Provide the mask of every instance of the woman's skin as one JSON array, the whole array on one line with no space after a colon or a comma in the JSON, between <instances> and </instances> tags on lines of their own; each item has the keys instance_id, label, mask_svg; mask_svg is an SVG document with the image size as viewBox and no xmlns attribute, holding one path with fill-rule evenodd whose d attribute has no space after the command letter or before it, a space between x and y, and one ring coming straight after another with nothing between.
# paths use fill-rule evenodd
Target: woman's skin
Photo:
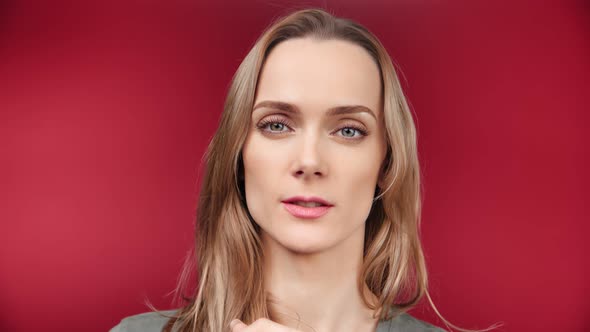
<instances>
[{"instance_id":1,"label":"woman's skin","mask_svg":"<svg viewBox=\"0 0 590 332\"><path fill-rule=\"evenodd\" d=\"M277 45L269 55L262 69L257 88L251 124L243 150L246 201L250 214L261 229L265 258L265 287L280 303L276 310L293 315L296 311L303 321L318 332L374 332L378 321L363 302L357 286L357 279L362 261L365 222L371 208L386 151L382 114L380 74L377 65L362 47L346 41L299 38L285 41ZM327 213L318 218L310 219L295 216L288 211L282 201L294 196L320 197L332 204ZM266 320L261 320L248 326L240 322L233 324L232 332L270 332L295 331L296 324L291 321L277 319L277 323ZM365 106L342 113L329 111L336 106ZM274 107L269 101L291 104L291 111L283 107ZM297 330L312 331L306 327L299 326Z\"/></svg>"}]
</instances>

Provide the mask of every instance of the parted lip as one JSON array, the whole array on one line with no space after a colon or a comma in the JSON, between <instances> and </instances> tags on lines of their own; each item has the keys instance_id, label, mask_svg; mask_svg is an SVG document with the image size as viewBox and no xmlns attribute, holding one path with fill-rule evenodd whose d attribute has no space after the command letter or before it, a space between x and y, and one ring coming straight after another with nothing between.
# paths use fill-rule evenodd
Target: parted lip
<instances>
[{"instance_id":1,"label":"parted lip","mask_svg":"<svg viewBox=\"0 0 590 332\"><path fill-rule=\"evenodd\" d=\"M285 203L306 202L316 202L326 206L333 206L333 204L319 197L312 196L308 197L300 196L296 196L285 199L281 202Z\"/></svg>"}]
</instances>

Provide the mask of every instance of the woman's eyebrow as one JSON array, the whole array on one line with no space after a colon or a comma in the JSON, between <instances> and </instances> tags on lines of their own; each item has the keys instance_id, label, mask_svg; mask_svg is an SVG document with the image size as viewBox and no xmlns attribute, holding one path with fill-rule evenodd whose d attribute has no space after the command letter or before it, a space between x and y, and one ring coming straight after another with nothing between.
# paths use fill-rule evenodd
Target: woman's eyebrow
<instances>
[{"instance_id":1,"label":"woman's eyebrow","mask_svg":"<svg viewBox=\"0 0 590 332\"><path fill-rule=\"evenodd\" d=\"M346 114L361 113L367 113L376 119L375 113L368 107L361 105L347 105L343 106L336 106L328 109L327 114L329 116ZM285 102L275 101L261 101L254 106L253 111L259 108L265 107L268 108L280 110L291 113L301 113L297 106Z\"/></svg>"}]
</instances>

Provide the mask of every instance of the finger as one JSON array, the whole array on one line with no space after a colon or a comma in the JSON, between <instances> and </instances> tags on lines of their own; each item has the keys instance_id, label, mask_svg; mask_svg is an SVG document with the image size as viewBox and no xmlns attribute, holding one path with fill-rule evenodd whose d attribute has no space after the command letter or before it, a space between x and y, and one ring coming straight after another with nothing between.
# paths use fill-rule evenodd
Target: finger
<instances>
[{"instance_id":1,"label":"finger","mask_svg":"<svg viewBox=\"0 0 590 332\"><path fill-rule=\"evenodd\" d=\"M238 319L235 319L230 322L230 328L231 332L239 332L244 330L244 329L248 326Z\"/></svg>"}]
</instances>

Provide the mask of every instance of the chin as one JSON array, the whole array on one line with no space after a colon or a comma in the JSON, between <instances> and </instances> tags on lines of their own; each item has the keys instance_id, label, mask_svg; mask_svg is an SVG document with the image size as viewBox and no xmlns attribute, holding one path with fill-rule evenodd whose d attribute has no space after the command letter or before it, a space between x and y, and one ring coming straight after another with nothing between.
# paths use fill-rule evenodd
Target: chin
<instances>
[{"instance_id":1,"label":"chin","mask_svg":"<svg viewBox=\"0 0 590 332\"><path fill-rule=\"evenodd\" d=\"M290 252L294 254L303 255L308 255L317 253L322 251L326 249L326 247L321 245L309 243L281 243L281 246L288 250Z\"/></svg>"},{"instance_id":2,"label":"chin","mask_svg":"<svg viewBox=\"0 0 590 332\"><path fill-rule=\"evenodd\" d=\"M334 239L332 239L317 233L313 234L313 231L307 230L299 230L299 232L296 231L286 232L282 234L278 234L274 239L278 244L291 252L299 254L311 254L321 252L326 250L334 245Z\"/></svg>"},{"instance_id":3,"label":"chin","mask_svg":"<svg viewBox=\"0 0 590 332\"><path fill-rule=\"evenodd\" d=\"M335 246L345 239L341 239L339 235L344 235L332 228L334 224L332 219L320 220L295 220L281 216L272 220L280 220L282 222L269 224L265 223L259 224L264 232L263 241L268 241L273 246L277 246L285 249L290 252L298 254L312 254L324 251Z\"/></svg>"}]
</instances>

